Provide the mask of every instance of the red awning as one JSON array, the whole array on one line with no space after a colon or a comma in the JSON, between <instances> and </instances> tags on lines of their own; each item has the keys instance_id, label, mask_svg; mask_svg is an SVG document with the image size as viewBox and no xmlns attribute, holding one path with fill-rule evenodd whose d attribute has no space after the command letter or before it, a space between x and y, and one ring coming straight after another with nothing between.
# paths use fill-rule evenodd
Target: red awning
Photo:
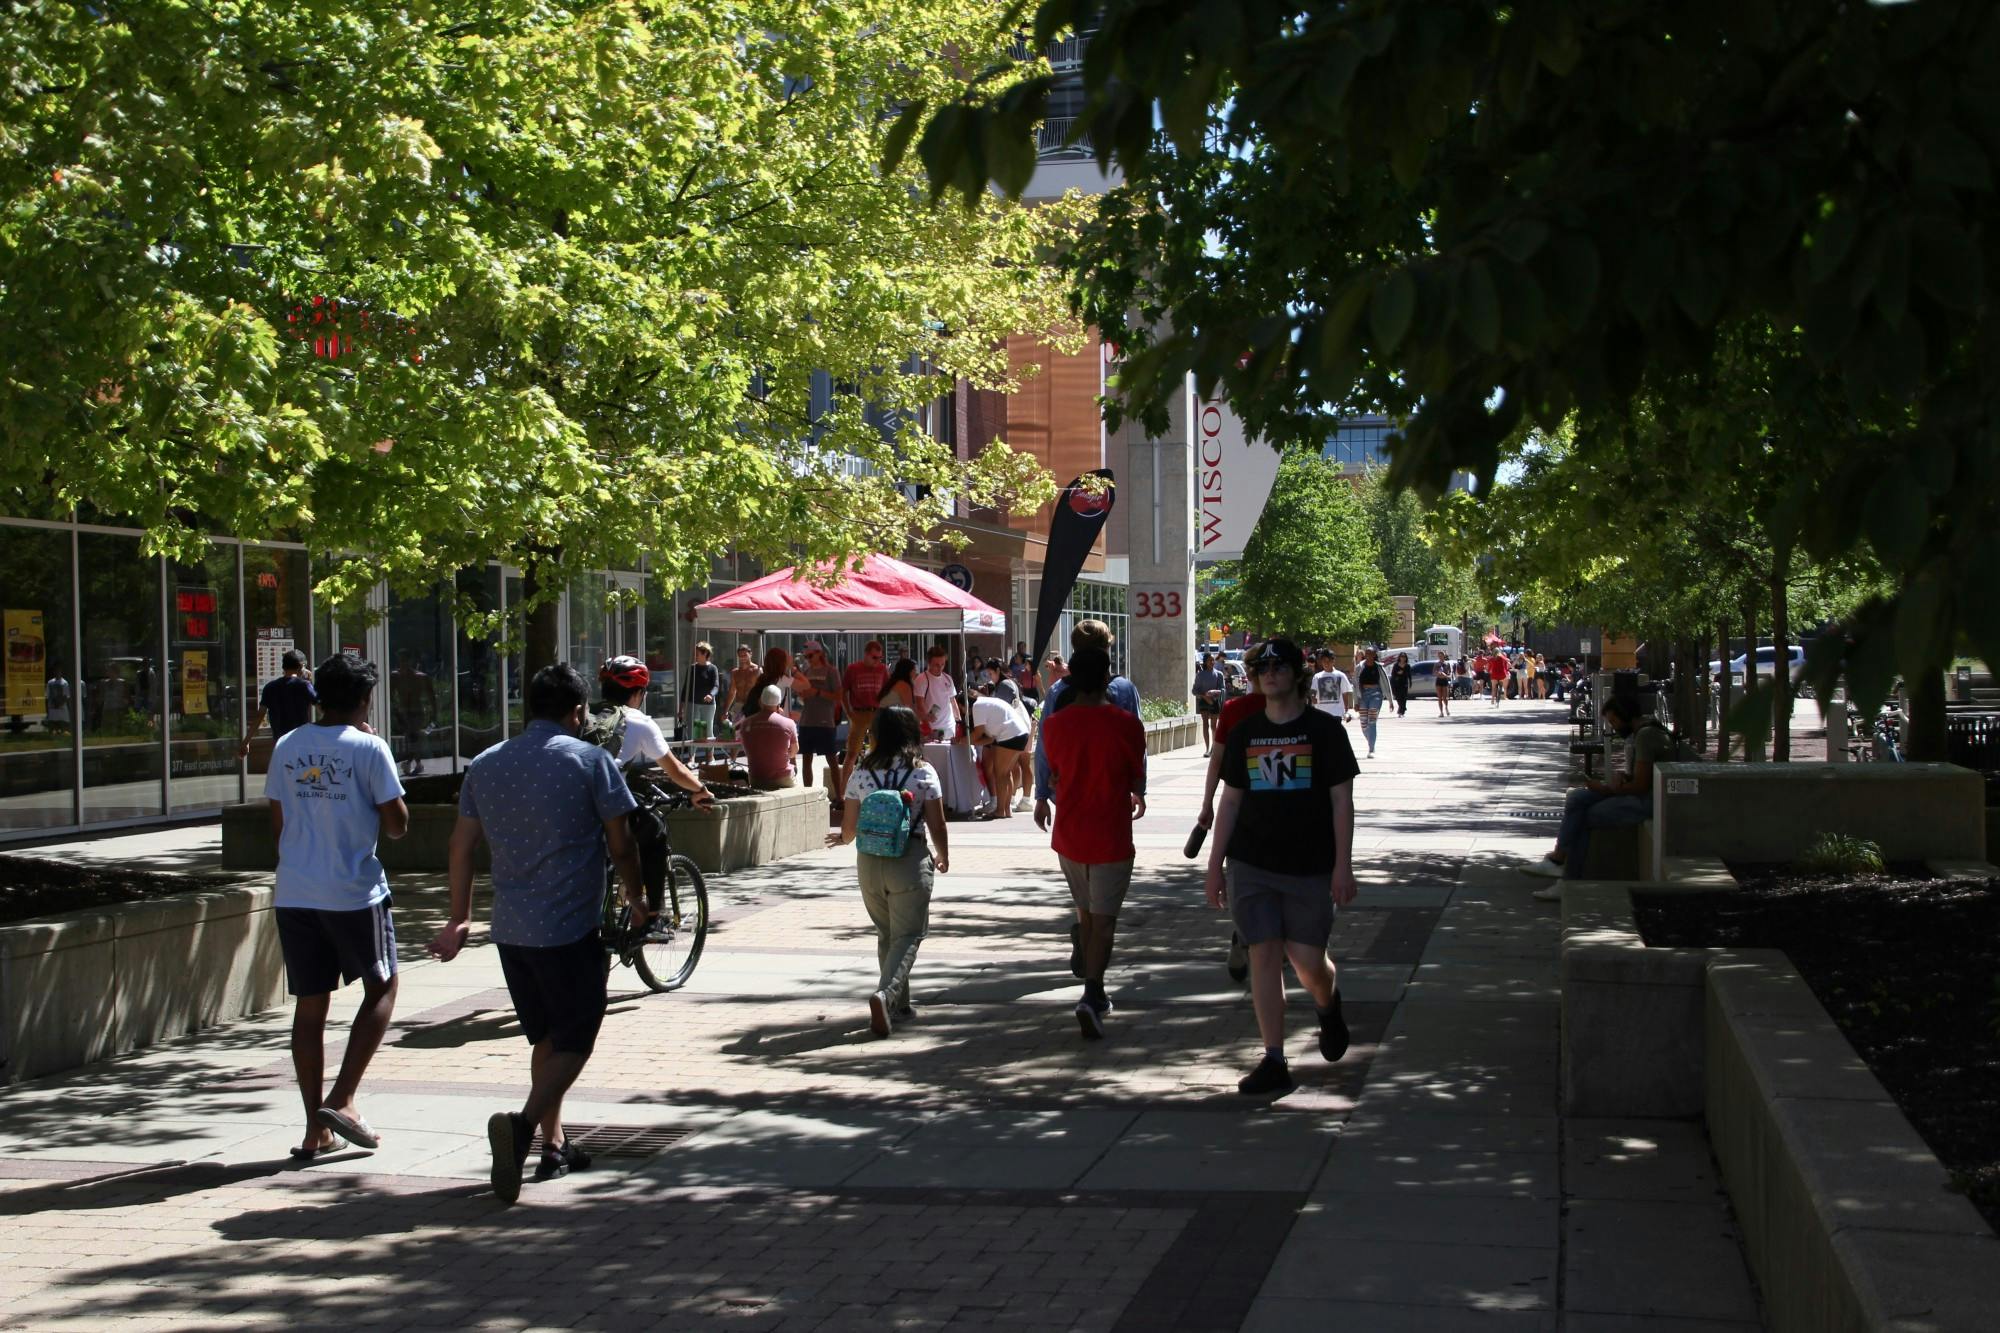
<instances>
[{"instance_id":1,"label":"red awning","mask_svg":"<svg viewBox=\"0 0 2000 1333\"><path fill-rule=\"evenodd\" d=\"M834 584L822 586L796 578L796 567L781 570L717 596L693 608L695 623L706 628L760 632L908 632L1006 634L1006 615L937 576L887 556L872 555Z\"/></svg>"}]
</instances>

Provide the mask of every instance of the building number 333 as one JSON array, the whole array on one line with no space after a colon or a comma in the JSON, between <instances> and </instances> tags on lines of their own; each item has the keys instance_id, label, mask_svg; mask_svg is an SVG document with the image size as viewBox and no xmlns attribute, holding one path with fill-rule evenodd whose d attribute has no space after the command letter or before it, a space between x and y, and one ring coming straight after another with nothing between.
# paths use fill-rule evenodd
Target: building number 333
<instances>
[{"instance_id":1,"label":"building number 333","mask_svg":"<svg viewBox=\"0 0 2000 1333\"><path fill-rule=\"evenodd\" d=\"M1133 602L1133 614L1135 618L1177 618L1183 615L1183 599L1180 590L1134 590L1132 594Z\"/></svg>"}]
</instances>

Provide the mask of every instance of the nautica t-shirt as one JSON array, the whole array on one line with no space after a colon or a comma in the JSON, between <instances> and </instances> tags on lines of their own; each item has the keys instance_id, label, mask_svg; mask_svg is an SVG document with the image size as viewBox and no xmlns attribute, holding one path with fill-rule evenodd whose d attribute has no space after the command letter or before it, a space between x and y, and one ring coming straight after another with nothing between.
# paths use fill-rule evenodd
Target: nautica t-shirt
<instances>
[{"instance_id":1,"label":"nautica t-shirt","mask_svg":"<svg viewBox=\"0 0 2000 1333\"><path fill-rule=\"evenodd\" d=\"M1352 780L1360 771L1342 724L1316 708L1307 708L1295 719L1279 725L1262 712L1240 721L1228 734L1222 771L1223 782L1243 792L1226 857L1278 874L1303 876L1332 873L1338 856L1329 789Z\"/></svg>"},{"instance_id":2,"label":"nautica t-shirt","mask_svg":"<svg viewBox=\"0 0 2000 1333\"><path fill-rule=\"evenodd\" d=\"M273 748L264 794L282 807L283 819L274 897L274 906L339 911L363 910L389 895L386 873L376 854L380 822L378 807L405 794L389 747L380 737L344 724L337 726L309 724L290 730Z\"/></svg>"}]
</instances>

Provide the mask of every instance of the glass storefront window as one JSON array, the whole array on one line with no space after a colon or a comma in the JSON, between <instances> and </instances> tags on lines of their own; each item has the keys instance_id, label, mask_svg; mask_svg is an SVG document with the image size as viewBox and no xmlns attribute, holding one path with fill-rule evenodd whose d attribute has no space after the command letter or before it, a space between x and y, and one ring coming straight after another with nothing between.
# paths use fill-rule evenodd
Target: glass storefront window
<instances>
[{"instance_id":1,"label":"glass storefront window","mask_svg":"<svg viewBox=\"0 0 2000 1333\"><path fill-rule=\"evenodd\" d=\"M0 640L5 646L4 675L0 677L0 786L0 830L26 830L74 823L75 758L73 733L77 696L71 604L71 534L65 530L0 527L0 569L6 570L4 608L0 610Z\"/></svg>"},{"instance_id":2,"label":"glass storefront window","mask_svg":"<svg viewBox=\"0 0 2000 1333\"><path fill-rule=\"evenodd\" d=\"M572 578L568 592L568 641L566 645L566 661L582 673L594 691L598 667L611 655L612 622L607 606L609 579L604 574L588 574Z\"/></svg>"},{"instance_id":3,"label":"glass storefront window","mask_svg":"<svg viewBox=\"0 0 2000 1333\"><path fill-rule=\"evenodd\" d=\"M141 555L137 536L82 532L77 538L83 633L80 653L83 757L82 816L84 823L163 814L161 598L160 561Z\"/></svg>"},{"instance_id":4,"label":"glass storefront window","mask_svg":"<svg viewBox=\"0 0 2000 1333\"><path fill-rule=\"evenodd\" d=\"M524 727L525 659L518 642L525 637L525 628L520 615L513 609L519 607L524 596L523 579L517 575L508 575L505 580L506 604L510 611L507 627L517 640L517 646L505 659L504 701L508 719L508 734L518 734Z\"/></svg>"},{"instance_id":5,"label":"glass storefront window","mask_svg":"<svg viewBox=\"0 0 2000 1333\"><path fill-rule=\"evenodd\" d=\"M472 638L464 630L462 621L457 641L458 739L455 758L460 767L503 738L501 723L501 658L495 636ZM457 594L476 611L489 612L499 610L500 570L490 566L482 570L463 570L457 575Z\"/></svg>"},{"instance_id":6,"label":"glass storefront window","mask_svg":"<svg viewBox=\"0 0 2000 1333\"><path fill-rule=\"evenodd\" d=\"M378 689L386 696L390 721L390 745L404 777L453 772L451 733L453 623L449 596L441 589L416 598L391 594L388 612L388 646L390 660Z\"/></svg>"},{"instance_id":7,"label":"glass storefront window","mask_svg":"<svg viewBox=\"0 0 2000 1333\"><path fill-rule=\"evenodd\" d=\"M168 654L164 683L170 735L169 771L171 810L212 809L242 800L238 743L245 727L243 679L239 657L242 643L237 596L237 547L215 543L201 562L170 562L167 567Z\"/></svg>"},{"instance_id":8,"label":"glass storefront window","mask_svg":"<svg viewBox=\"0 0 2000 1333\"><path fill-rule=\"evenodd\" d=\"M305 657L309 669L315 663L310 646L310 587L308 559L303 550L247 546L243 549L245 622L242 647L247 665L246 719L255 719L263 688L282 675L282 659L285 651L296 651ZM266 774L272 742L267 724L252 739L248 771L254 778ZM252 780L247 791L252 798L262 794L262 783Z\"/></svg>"}]
</instances>

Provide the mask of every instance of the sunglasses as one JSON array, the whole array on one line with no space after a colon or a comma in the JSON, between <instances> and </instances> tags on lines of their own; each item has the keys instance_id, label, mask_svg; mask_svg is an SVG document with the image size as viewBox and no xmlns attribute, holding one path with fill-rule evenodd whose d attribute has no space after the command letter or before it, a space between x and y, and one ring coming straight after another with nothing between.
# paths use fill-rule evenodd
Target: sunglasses
<instances>
[{"instance_id":1,"label":"sunglasses","mask_svg":"<svg viewBox=\"0 0 2000 1333\"><path fill-rule=\"evenodd\" d=\"M1290 664L1282 659L1270 658L1259 660L1249 665L1247 669L1249 674L1253 676L1260 676L1281 669L1290 669Z\"/></svg>"}]
</instances>

